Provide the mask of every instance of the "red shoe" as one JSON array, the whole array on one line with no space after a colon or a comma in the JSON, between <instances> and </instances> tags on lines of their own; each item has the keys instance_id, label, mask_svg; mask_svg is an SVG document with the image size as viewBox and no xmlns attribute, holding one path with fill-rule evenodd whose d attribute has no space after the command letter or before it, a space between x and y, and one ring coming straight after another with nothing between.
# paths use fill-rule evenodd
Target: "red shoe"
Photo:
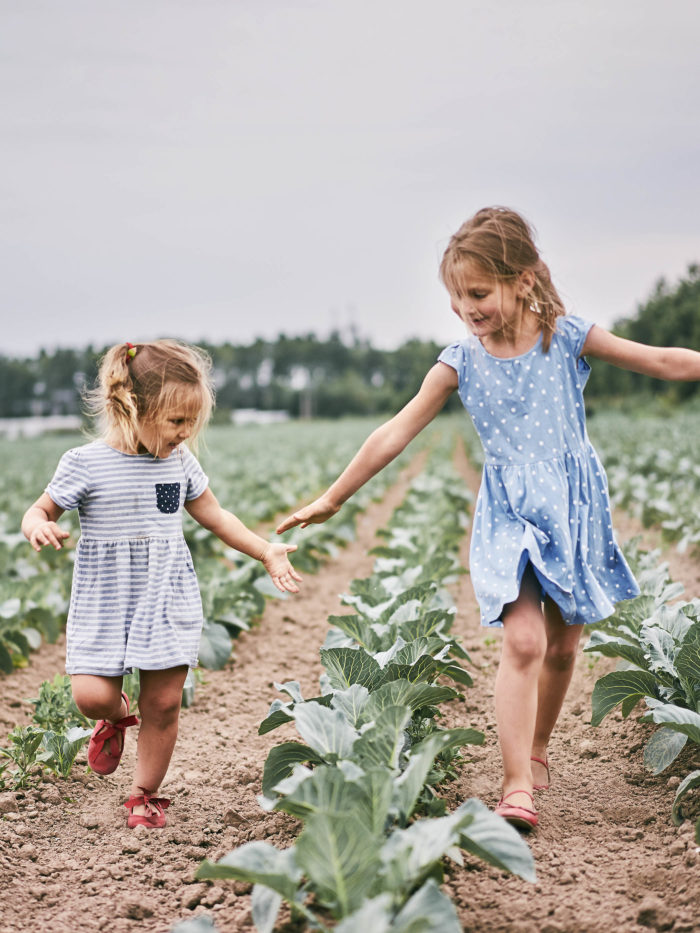
<instances>
[{"instance_id":1,"label":"red shoe","mask_svg":"<svg viewBox=\"0 0 700 933\"><path fill-rule=\"evenodd\" d=\"M494 812L505 819L511 824L519 828L529 830L535 828L538 823L538 814L535 810L524 807L507 804L505 801L510 797L518 793L525 793L535 805L533 797L529 792L522 790L514 790L501 798Z\"/></svg>"},{"instance_id":2,"label":"red shoe","mask_svg":"<svg viewBox=\"0 0 700 933\"><path fill-rule=\"evenodd\" d=\"M104 719L98 720L93 730L88 747L88 762L93 771L102 775L106 775L115 771L119 764L123 752L125 728L138 724L139 720L135 715L129 715L129 701L127 695L121 692L127 707L127 716L114 723Z\"/></svg>"},{"instance_id":3,"label":"red shoe","mask_svg":"<svg viewBox=\"0 0 700 933\"><path fill-rule=\"evenodd\" d=\"M538 763L544 766L547 772L547 784L533 784L533 790L545 790L549 789L550 783L550 775L548 762L547 758L543 759L535 756L531 756L530 760Z\"/></svg>"},{"instance_id":4,"label":"red shoe","mask_svg":"<svg viewBox=\"0 0 700 933\"><path fill-rule=\"evenodd\" d=\"M170 799L153 796L150 792L144 791L143 794L131 796L123 805L130 811L127 821L127 827L134 828L141 825L151 828L163 828L166 824L166 816L164 812L170 804ZM132 813L134 806L144 805L147 810L147 814L136 814Z\"/></svg>"}]
</instances>

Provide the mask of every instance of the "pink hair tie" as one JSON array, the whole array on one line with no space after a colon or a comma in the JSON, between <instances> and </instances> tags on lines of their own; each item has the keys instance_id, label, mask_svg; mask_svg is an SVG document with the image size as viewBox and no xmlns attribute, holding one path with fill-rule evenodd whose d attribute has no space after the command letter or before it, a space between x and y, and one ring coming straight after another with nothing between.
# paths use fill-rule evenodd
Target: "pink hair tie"
<instances>
[{"instance_id":1,"label":"pink hair tie","mask_svg":"<svg viewBox=\"0 0 700 933\"><path fill-rule=\"evenodd\" d=\"M125 345L127 349L127 363L131 361L136 355L137 349L134 345L127 341Z\"/></svg>"}]
</instances>

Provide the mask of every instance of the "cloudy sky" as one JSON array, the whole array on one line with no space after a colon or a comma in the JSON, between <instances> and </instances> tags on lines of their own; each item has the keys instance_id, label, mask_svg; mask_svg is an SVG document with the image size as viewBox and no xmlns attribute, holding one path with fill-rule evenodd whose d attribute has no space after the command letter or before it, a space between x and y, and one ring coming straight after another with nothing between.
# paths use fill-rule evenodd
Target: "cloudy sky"
<instances>
[{"instance_id":1,"label":"cloudy sky","mask_svg":"<svg viewBox=\"0 0 700 933\"><path fill-rule=\"evenodd\" d=\"M159 335L238 342L279 334L355 330L388 348L414 335L447 342L462 335L437 278L438 260L449 236L466 217L486 204L505 204L521 210L538 230L540 246L569 309L605 325L634 311L661 275L674 282L700 255L700 4L695 0L526 0L32 0L0 0L0 80L2 152L0 230L1 353L33 355L39 348L144 339Z\"/></svg>"}]
</instances>

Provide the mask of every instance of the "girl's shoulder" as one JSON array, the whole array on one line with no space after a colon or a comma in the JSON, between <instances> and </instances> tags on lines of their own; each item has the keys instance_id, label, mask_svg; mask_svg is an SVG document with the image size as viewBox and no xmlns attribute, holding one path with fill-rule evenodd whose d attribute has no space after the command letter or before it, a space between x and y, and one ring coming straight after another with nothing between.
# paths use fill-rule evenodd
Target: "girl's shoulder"
<instances>
[{"instance_id":1,"label":"girl's shoulder","mask_svg":"<svg viewBox=\"0 0 700 933\"><path fill-rule=\"evenodd\" d=\"M561 335L568 345L577 359L580 356L587 336L594 322L589 321L577 315L567 314L557 318L556 325L557 334Z\"/></svg>"},{"instance_id":2,"label":"girl's shoulder","mask_svg":"<svg viewBox=\"0 0 700 933\"><path fill-rule=\"evenodd\" d=\"M474 349L476 339L473 335L469 334L464 339L454 342L441 351L437 358L438 362L442 362L454 369L459 373L466 365Z\"/></svg>"}]
</instances>

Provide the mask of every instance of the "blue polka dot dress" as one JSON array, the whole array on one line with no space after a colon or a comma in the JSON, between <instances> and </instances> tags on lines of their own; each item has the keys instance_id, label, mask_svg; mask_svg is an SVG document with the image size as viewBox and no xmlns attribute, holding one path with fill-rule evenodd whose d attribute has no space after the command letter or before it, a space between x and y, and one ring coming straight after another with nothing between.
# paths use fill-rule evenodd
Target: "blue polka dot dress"
<instances>
[{"instance_id":1,"label":"blue polka dot dress","mask_svg":"<svg viewBox=\"0 0 700 933\"><path fill-rule=\"evenodd\" d=\"M517 598L524 569L530 562L543 591L557 604L567 624L595 623L613 614L615 602L639 596L639 588L617 544L613 532L606 475L586 432L583 390L591 368L581 354L591 323L569 315L559 318L548 352L543 353L541 337L533 348L520 356L505 359L491 356L474 335L443 350L438 359L457 371L460 397L479 434L485 453L482 481L475 509L470 557L470 572L481 612L482 626L500 626L503 607Z\"/></svg>"}]
</instances>

